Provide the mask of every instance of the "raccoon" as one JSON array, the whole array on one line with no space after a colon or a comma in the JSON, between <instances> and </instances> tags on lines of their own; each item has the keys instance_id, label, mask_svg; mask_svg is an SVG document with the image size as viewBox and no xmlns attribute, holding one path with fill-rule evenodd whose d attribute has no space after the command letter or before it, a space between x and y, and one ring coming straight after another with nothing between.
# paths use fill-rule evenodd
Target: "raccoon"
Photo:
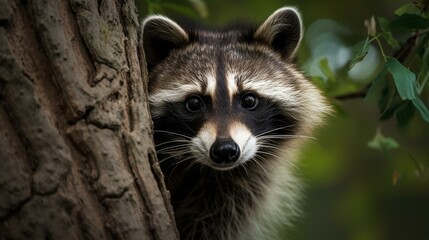
<instances>
[{"instance_id":1,"label":"raccoon","mask_svg":"<svg viewBox=\"0 0 429 240\"><path fill-rule=\"evenodd\" d=\"M311 135L314 128L322 123L323 117L330 109L321 93L295 66L296 53L302 39L303 28L300 14L295 8L284 7L277 10L260 25L251 27L233 26L222 29L207 29L187 24L180 24L166 17L157 15L149 16L143 21L142 30L143 43L149 74L149 97L151 113L154 125L154 138L160 165L165 177L166 184L170 192L177 225L181 239L210 239L214 240L243 239L274 239L276 227L290 224L299 213L299 198L301 186L295 172L297 150Z\"/></svg>"}]
</instances>

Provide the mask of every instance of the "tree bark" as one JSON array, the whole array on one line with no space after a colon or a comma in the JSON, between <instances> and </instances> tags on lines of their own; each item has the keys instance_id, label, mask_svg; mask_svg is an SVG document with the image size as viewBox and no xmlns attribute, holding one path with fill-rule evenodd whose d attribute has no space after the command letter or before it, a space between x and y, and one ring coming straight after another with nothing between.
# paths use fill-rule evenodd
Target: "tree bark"
<instances>
[{"instance_id":1,"label":"tree bark","mask_svg":"<svg viewBox=\"0 0 429 240\"><path fill-rule=\"evenodd\" d=\"M134 1L120 0L0 0L0 239L178 239L168 193L163 182L163 176L158 166L152 138L152 131L147 99L147 71L139 36L139 25Z\"/></svg>"}]
</instances>

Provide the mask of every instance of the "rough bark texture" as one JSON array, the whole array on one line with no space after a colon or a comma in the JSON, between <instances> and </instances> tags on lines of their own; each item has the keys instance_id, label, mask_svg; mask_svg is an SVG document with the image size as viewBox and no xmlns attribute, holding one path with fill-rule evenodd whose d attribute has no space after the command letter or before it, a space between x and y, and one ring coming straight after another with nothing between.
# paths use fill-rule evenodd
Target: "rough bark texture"
<instances>
[{"instance_id":1,"label":"rough bark texture","mask_svg":"<svg viewBox=\"0 0 429 240\"><path fill-rule=\"evenodd\" d=\"M134 1L118 0L24 0L18 1L0 0L0 239L178 239L169 199L157 162L153 145L150 115L148 111L146 83L147 77L144 55L138 42L139 25Z\"/></svg>"}]
</instances>

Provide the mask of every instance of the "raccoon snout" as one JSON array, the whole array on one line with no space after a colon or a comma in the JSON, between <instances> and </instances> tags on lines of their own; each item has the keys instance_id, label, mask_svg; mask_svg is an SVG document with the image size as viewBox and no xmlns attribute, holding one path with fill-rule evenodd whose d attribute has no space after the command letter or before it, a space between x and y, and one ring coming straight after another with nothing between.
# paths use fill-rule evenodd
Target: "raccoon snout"
<instances>
[{"instance_id":1,"label":"raccoon snout","mask_svg":"<svg viewBox=\"0 0 429 240\"><path fill-rule=\"evenodd\" d=\"M240 155L240 149L238 145L231 139L217 139L213 144L211 147L210 152L210 157L212 161L218 164L229 164L233 163L237 161Z\"/></svg>"}]
</instances>

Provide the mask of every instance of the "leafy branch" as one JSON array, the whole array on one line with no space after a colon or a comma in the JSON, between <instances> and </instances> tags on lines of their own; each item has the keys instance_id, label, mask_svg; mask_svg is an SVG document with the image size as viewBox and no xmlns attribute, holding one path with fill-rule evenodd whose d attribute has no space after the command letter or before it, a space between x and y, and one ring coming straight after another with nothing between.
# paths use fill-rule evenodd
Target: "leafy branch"
<instances>
[{"instance_id":1,"label":"leafy branch","mask_svg":"<svg viewBox=\"0 0 429 240\"><path fill-rule=\"evenodd\" d=\"M386 120L395 116L399 128L407 126L413 117L415 112L418 112L423 120L429 123L429 111L422 98L424 91L429 81L429 23L428 12L429 0L420 0L413 3L407 4L395 11L396 18L390 21L382 17L372 18L365 21L365 25L368 31L368 36L352 48L352 57L347 66L347 72L365 58L372 43L378 48L383 60L383 65L374 79L357 90L352 92L333 96L335 100L364 99L377 99L381 114L380 120ZM389 152L400 147L398 143L392 138L383 136L379 128L374 137L368 144L369 147L380 150L387 159L391 158ZM408 153L415 165L419 175L423 175L425 168L412 155ZM401 175L401 171L394 171L392 175L392 181L395 186ZM392 55L386 54L386 45L392 49ZM339 81L333 80L327 82L332 84ZM404 35L409 36L404 40L400 40ZM321 69L325 73L330 71ZM376 31L378 26L381 31ZM336 76L330 72L330 76Z\"/></svg>"},{"instance_id":2,"label":"leafy branch","mask_svg":"<svg viewBox=\"0 0 429 240\"><path fill-rule=\"evenodd\" d=\"M352 69L355 65L364 59L368 52L371 43L375 42L378 47L383 58L384 64L375 79L357 91L333 97L338 100L344 100L360 98L370 98L374 95L379 94L379 106L381 107L382 119L387 119L396 114L399 126L406 126L416 109L425 121L429 123L429 111L421 98L421 94L427 83L429 78L429 52L428 48L429 44L429 18L425 17L428 9L428 0L421 0L412 4L408 4L402 7L395 12L396 18L391 22L381 17L377 18L381 31L377 32L376 25L376 21L374 17L365 21L365 25L368 31L368 37L357 44L352 48L353 56L348 65L348 70ZM394 33L410 35L404 43L400 45L398 40L394 37ZM391 48L395 50L391 56L387 55L382 43L383 38ZM406 61L412 57L411 66L419 72L418 75L405 66ZM389 79L393 79L394 85L390 84ZM403 115L404 111L411 113ZM408 108L415 106L412 110ZM416 57L418 60L415 64Z\"/></svg>"}]
</instances>

